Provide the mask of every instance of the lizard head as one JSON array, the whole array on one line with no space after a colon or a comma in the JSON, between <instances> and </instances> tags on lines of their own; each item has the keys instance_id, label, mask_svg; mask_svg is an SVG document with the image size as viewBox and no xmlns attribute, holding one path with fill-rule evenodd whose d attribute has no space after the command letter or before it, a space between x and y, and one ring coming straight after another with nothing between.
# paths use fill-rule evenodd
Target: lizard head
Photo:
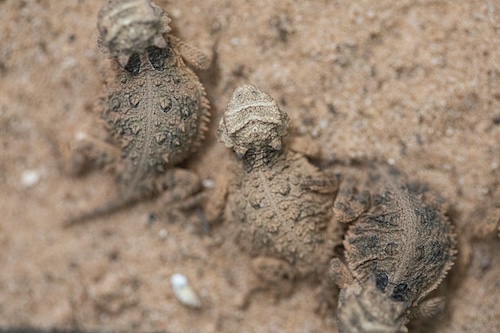
<instances>
[{"instance_id":1,"label":"lizard head","mask_svg":"<svg viewBox=\"0 0 500 333\"><path fill-rule=\"evenodd\" d=\"M167 24L171 21L161 8L152 3L148 0L107 0L99 12L98 17L99 42L112 56L116 57L122 66L126 65L130 56L135 53L141 53L145 51L147 47L155 45L160 48L165 48L167 43L163 35L171 30Z\"/></svg>"},{"instance_id":2,"label":"lizard head","mask_svg":"<svg viewBox=\"0 0 500 333\"><path fill-rule=\"evenodd\" d=\"M230 100L223 116L220 122L218 132L219 140L225 144L227 148L232 148L239 157L243 157L249 150L256 151L267 149L272 149L276 151L282 151L282 137L286 135L287 126L289 119L288 115L279 108L277 103L271 96L252 85L244 85L235 90Z\"/></svg>"},{"instance_id":3,"label":"lizard head","mask_svg":"<svg viewBox=\"0 0 500 333\"><path fill-rule=\"evenodd\" d=\"M339 304L337 312L337 316L339 332L343 333L348 332L352 333L359 332L376 332L399 333L408 332L405 326L408 321L406 314L409 303L392 299L388 294L379 289L380 287L374 279L369 279L363 283L356 282L341 290L339 297Z\"/></svg>"}]
</instances>

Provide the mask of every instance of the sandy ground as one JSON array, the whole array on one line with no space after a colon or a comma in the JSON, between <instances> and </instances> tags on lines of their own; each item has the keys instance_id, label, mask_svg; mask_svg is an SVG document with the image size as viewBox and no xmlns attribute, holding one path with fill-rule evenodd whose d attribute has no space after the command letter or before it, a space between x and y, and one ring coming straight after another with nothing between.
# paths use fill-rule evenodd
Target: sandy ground
<instances>
[{"instance_id":1,"label":"sandy ground","mask_svg":"<svg viewBox=\"0 0 500 333\"><path fill-rule=\"evenodd\" d=\"M500 332L500 244L496 230L500 215L500 4L499 0L453 1L320 1L208 0L157 1L170 14L175 33L185 40L215 54L217 60L211 70L201 76L212 104L211 132L202 150L185 165L205 179L213 179L228 155L213 133L231 93L239 84L252 83L273 96L290 116L299 134L320 142L322 162L332 164L374 158L387 161L421 181L425 181L451 204L450 213L458 233L460 255L441 291L448 299L446 312L432 320L413 324L411 332ZM222 226L206 232L197 213L147 224L150 213L166 209L160 200L150 201L67 230L60 225L70 214L88 209L115 196L114 176L97 170L81 178L67 176L59 147L96 123L91 108L102 91L102 64L108 60L97 48L96 17L101 1L0 0L0 327L22 327L149 332L336 332L334 314L322 318L314 312L316 286L299 283L291 296L277 301L265 293L256 294L246 309L237 305L251 273L249 258L239 250ZM184 307L175 298L168 282L173 272L185 274L201 298L203 308L196 310Z\"/></svg>"}]
</instances>

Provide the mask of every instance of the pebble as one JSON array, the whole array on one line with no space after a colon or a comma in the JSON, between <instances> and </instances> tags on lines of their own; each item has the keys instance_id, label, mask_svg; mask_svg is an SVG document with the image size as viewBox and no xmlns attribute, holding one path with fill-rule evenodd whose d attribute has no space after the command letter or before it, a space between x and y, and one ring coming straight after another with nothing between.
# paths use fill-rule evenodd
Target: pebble
<instances>
[{"instance_id":1,"label":"pebble","mask_svg":"<svg viewBox=\"0 0 500 333\"><path fill-rule=\"evenodd\" d=\"M35 185L39 182L41 175L40 171L36 170L26 170L22 172L21 177L21 183L23 187L28 188L29 188Z\"/></svg>"},{"instance_id":2,"label":"pebble","mask_svg":"<svg viewBox=\"0 0 500 333\"><path fill-rule=\"evenodd\" d=\"M194 290L190 285L187 278L181 274L176 273L171 276L170 280L172 288L174 292L175 297L184 305L193 308L201 308L201 302L198 296Z\"/></svg>"},{"instance_id":3,"label":"pebble","mask_svg":"<svg viewBox=\"0 0 500 333\"><path fill-rule=\"evenodd\" d=\"M168 232L167 230L162 228L163 229L160 229L159 233L159 237L164 240L166 240L168 237Z\"/></svg>"},{"instance_id":4,"label":"pebble","mask_svg":"<svg viewBox=\"0 0 500 333\"><path fill-rule=\"evenodd\" d=\"M208 178L203 180L202 179L202 184L204 188L211 189L213 189L215 185L215 183L213 179Z\"/></svg>"}]
</instances>

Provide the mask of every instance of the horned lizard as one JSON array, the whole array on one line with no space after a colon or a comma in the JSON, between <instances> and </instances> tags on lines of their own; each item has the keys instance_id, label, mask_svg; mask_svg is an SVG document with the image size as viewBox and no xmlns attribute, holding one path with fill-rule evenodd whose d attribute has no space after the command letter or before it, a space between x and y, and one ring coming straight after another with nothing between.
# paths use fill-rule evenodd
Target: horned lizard
<instances>
[{"instance_id":1,"label":"horned lizard","mask_svg":"<svg viewBox=\"0 0 500 333\"><path fill-rule=\"evenodd\" d=\"M116 210L130 203L153 196L178 183L193 184L193 188L198 186L197 177L188 171L172 168L172 166L184 160L197 149L204 137L209 119L209 105L204 88L195 73L185 65L183 59L187 59L194 66L205 70L209 63L207 57L197 49L184 43L177 38L169 34L168 18L160 8L147 0L110 0L105 3L98 15L98 25L101 46L107 50L111 57L111 64L107 79L107 96L101 100L101 117L106 123L114 145L119 150L118 154L112 151L97 152L95 147L88 148L88 142L82 144L79 152L91 153L84 158L116 163L119 197L88 212L70 219L68 225ZM78 166L87 164L80 161L83 157L79 156L73 159Z\"/></svg>"},{"instance_id":2,"label":"horned lizard","mask_svg":"<svg viewBox=\"0 0 500 333\"><path fill-rule=\"evenodd\" d=\"M336 230L332 223L332 207L337 189L337 179L321 172L301 154L283 147L283 138L287 131L288 115L280 109L271 96L251 85L246 85L235 89L220 123L218 131L219 140L234 151L235 155L228 167L229 171L224 173L225 186L218 182L211 202L207 206L206 215L210 221L221 216L225 202L226 207L224 216L229 228L234 231L237 244L253 257L252 268L258 277L261 287L273 287L277 295L288 293L295 279L309 277L319 280L328 269L328 263L333 253L335 236L341 243L341 236L336 234Z\"/></svg>"},{"instance_id":3,"label":"horned lizard","mask_svg":"<svg viewBox=\"0 0 500 333\"><path fill-rule=\"evenodd\" d=\"M366 181L369 192L353 186L354 178L342 182L334 208L334 214L339 222L351 222L344 239L345 255L347 266L338 258L332 259L330 274L341 290L337 314L339 332L407 332L406 325L409 318L433 316L442 309L444 302L442 298L438 297L425 300L426 296L438 286L453 264L456 253L456 243L453 228L444 214L444 206L421 185L405 183L401 176L395 169L379 165L373 165Z\"/></svg>"}]
</instances>

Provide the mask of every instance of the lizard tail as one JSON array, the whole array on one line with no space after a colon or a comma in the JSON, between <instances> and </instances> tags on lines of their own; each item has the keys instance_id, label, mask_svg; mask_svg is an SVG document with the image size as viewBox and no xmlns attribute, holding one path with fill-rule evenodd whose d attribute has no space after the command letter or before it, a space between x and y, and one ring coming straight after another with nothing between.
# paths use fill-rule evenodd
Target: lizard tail
<instances>
[{"instance_id":1,"label":"lizard tail","mask_svg":"<svg viewBox=\"0 0 500 333\"><path fill-rule=\"evenodd\" d=\"M136 201L134 197L128 197L124 198L119 198L109 202L101 206L95 208L91 210L75 216L69 218L65 221L63 226L66 228L71 227L77 224L82 223L95 218L113 213L127 205L134 203Z\"/></svg>"}]
</instances>

